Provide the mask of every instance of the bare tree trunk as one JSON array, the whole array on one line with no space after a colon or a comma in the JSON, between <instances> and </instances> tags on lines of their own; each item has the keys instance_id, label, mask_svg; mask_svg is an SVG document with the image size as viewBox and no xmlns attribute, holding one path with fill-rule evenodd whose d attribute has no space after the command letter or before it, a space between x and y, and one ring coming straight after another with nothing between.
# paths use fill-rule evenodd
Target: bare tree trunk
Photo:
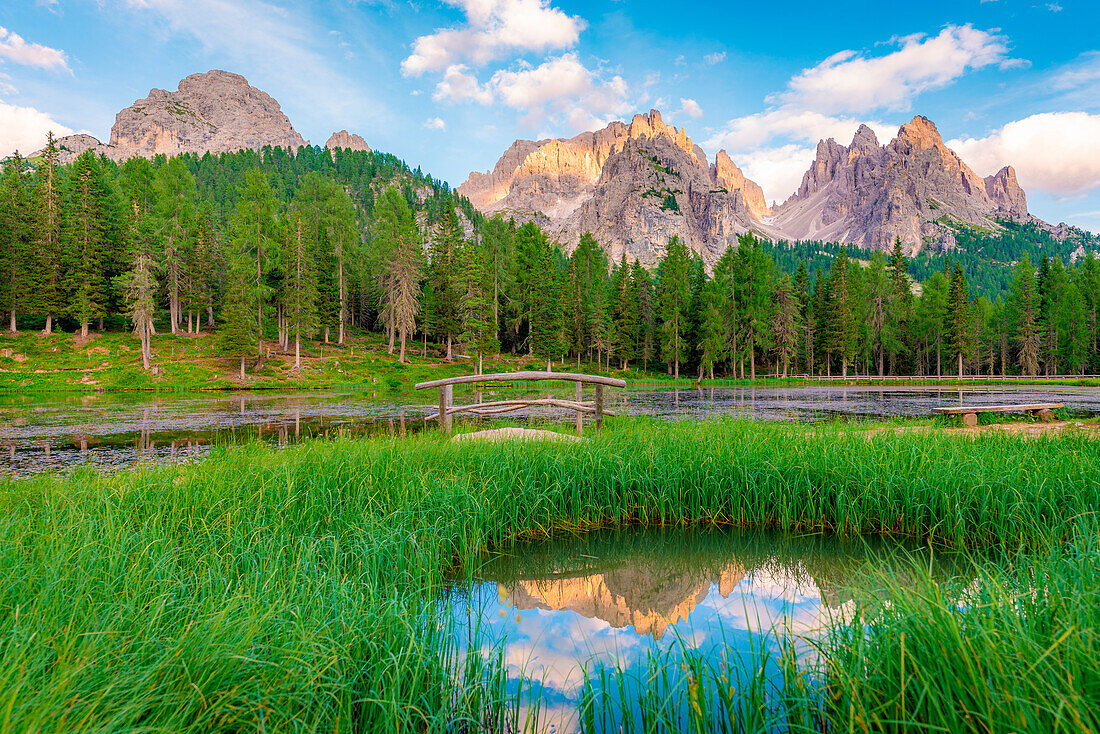
<instances>
[{"instance_id":1,"label":"bare tree trunk","mask_svg":"<svg viewBox=\"0 0 1100 734\"><path fill-rule=\"evenodd\" d=\"M17 333L17 325L16 312L13 308L10 313L10 323L9 329L12 334Z\"/></svg>"},{"instance_id":2,"label":"bare tree trunk","mask_svg":"<svg viewBox=\"0 0 1100 734\"><path fill-rule=\"evenodd\" d=\"M52 334L53 317L52 314L47 314L46 320L45 333L48 335Z\"/></svg>"},{"instance_id":3,"label":"bare tree trunk","mask_svg":"<svg viewBox=\"0 0 1100 734\"><path fill-rule=\"evenodd\" d=\"M300 369L300 332L296 329L295 340L295 369Z\"/></svg>"},{"instance_id":4,"label":"bare tree trunk","mask_svg":"<svg viewBox=\"0 0 1100 734\"><path fill-rule=\"evenodd\" d=\"M105 317L101 316L98 319L98 329L101 334L104 330L104 318Z\"/></svg>"},{"instance_id":5,"label":"bare tree trunk","mask_svg":"<svg viewBox=\"0 0 1100 734\"><path fill-rule=\"evenodd\" d=\"M756 377L755 364L755 349L750 350L750 379L755 381Z\"/></svg>"},{"instance_id":6,"label":"bare tree trunk","mask_svg":"<svg viewBox=\"0 0 1100 734\"><path fill-rule=\"evenodd\" d=\"M245 358L243 355L240 360L240 379L243 380L245 379Z\"/></svg>"},{"instance_id":7,"label":"bare tree trunk","mask_svg":"<svg viewBox=\"0 0 1100 734\"><path fill-rule=\"evenodd\" d=\"M207 326L212 328L215 324L214 317L214 313L213 306L207 306Z\"/></svg>"},{"instance_id":8,"label":"bare tree trunk","mask_svg":"<svg viewBox=\"0 0 1100 734\"><path fill-rule=\"evenodd\" d=\"M340 301L339 306L339 319L338 344L344 344L345 338L346 302L346 297L344 279L343 262L341 257L338 264L338 279L339 297Z\"/></svg>"},{"instance_id":9,"label":"bare tree trunk","mask_svg":"<svg viewBox=\"0 0 1100 734\"><path fill-rule=\"evenodd\" d=\"M449 362L453 359L452 346L452 336L448 333L447 340L446 358ZM392 340L391 342L391 354L392 352Z\"/></svg>"},{"instance_id":10,"label":"bare tree trunk","mask_svg":"<svg viewBox=\"0 0 1100 734\"><path fill-rule=\"evenodd\" d=\"M405 328L400 328L400 346L399 363L405 363L406 345L406 332Z\"/></svg>"},{"instance_id":11,"label":"bare tree trunk","mask_svg":"<svg viewBox=\"0 0 1100 734\"><path fill-rule=\"evenodd\" d=\"M958 356L958 379L961 380L963 375L963 357L961 351Z\"/></svg>"}]
</instances>

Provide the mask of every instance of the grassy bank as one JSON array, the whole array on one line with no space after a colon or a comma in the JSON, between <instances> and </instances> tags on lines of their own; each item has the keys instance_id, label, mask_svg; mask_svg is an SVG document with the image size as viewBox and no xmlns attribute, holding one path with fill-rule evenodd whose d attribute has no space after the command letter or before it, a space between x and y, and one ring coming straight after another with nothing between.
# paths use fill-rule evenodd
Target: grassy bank
<instances>
[{"instance_id":1,"label":"grassy bank","mask_svg":"<svg viewBox=\"0 0 1100 734\"><path fill-rule=\"evenodd\" d=\"M823 648L824 673L769 693L730 695L727 709L706 709L714 721L744 701L773 704L819 731L877 729L1000 731L1078 731L1097 726L1100 692L1095 663L1100 647L1100 556L1097 551L1100 443L1073 433L1030 441L997 434L963 438L942 434L866 434L841 428L773 426L732 422L672 425L625 419L582 445L450 444L431 434L399 441L313 442L275 453L258 447L224 450L199 465L100 475L88 472L0 483L0 731L453 731L499 729L512 711L503 699L499 660L455 685L449 633L431 622L433 594L449 571L470 572L483 550L516 539L609 525L706 523L857 535L905 536L938 546L995 552L1003 561L983 564L984 579L965 605L933 579L914 578L892 607L867 607L864 627L838 628ZM694 681L717 696L724 688L700 671ZM760 714L780 728L801 729L773 712Z\"/></svg>"},{"instance_id":2,"label":"grassy bank","mask_svg":"<svg viewBox=\"0 0 1100 734\"><path fill-rule=\"evenodd\" d=\"M239 363L218 353L216 332L161 334L153 339L153 359L149 371L143 368L136 338L116 325L118 330L91 333L86 340L66 331L47 335L30 330L14 334L0 330L0 391L55 392L210 390L291 390L354 387L390 388L409 387L421 381L476 373L477 359L461 355L448 362L437 345L432 345L422 357L419 345L410 345L406 364L400 363L382 336L358 329L351 330L344 344L304 341L301 366L295 369L293 352L282 353L272 338L264 344L269 356L249 362L244 380L239 378ZM861 386L911 387L932 385L942 387L1100 386L1100 380L1088 378L1035 379L979 377L962 380L913 377L881 379L853 377L848 379L777 378L760 377L756 380L723 378L701 381L703 386L746 387ZM660 364L634 365L628 370L608 369L602 364L569 360L554 362L554 370L608 375L628 380L635 386L653 385L694 389L700 384L691 375L673 379ZM545 369L545 362L528 355L494 355L483 362L484 372L507 372Z\"/></svg>"}]
</instances>

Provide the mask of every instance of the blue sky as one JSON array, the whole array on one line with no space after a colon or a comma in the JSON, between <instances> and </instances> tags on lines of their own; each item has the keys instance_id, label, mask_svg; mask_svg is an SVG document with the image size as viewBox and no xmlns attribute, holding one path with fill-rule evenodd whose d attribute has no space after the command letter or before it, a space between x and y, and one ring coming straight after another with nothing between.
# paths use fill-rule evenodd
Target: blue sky
<instances>
[{"instance_id":1,"label":"blue sky","mask_svg":"<svg viewBox=\"0 0 1100 734\"><path fill-rule=\"evenodd\" d=\"M6 0L0 7L0 156L19 146L24 151L50 127L108 137L114 114L155 87L174 89L182 76L216 67L239 73L275 97L300 133L317 145L342 127L361 134L373 145L456 185L471 171L488 169L515 138L567 136L655 107L712 154L722 147L777 201L788 197L812 159L817 138L833 136L846 145L859 122L869 122L885 143L914 114L926 115L978 174L987 175L1007 162L1015 166L1034 214L1100 231L1100 9L1092 0L962 0L900 4L891 2L677 3L636 0L331 0Z\"/></svg>"}]
</instances>

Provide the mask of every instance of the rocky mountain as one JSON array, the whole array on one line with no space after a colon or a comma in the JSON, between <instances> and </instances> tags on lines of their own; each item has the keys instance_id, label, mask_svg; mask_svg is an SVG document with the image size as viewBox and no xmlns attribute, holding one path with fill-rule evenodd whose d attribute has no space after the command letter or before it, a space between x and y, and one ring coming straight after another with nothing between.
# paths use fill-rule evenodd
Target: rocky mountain
<instances>
[{"instance_id":1,"label":"rocky mountain","mask_svg":"<svg viewBox=\"0 0 1100 734\"><path fill-rule=\"evenodd\" d=\"M624 253L650 266L662 258L670 235L677 234L711 263L740 235L752 229L771 236L772 228L760 220L769 212L759 185L747 179L723 150L711 166L705 154L682 130L665 124L659 112L652 109L647 115L636 115L630 123L614 122L599 131L584 133L568 140L516 141L489 172L472 174L457 190L485 213L503 212L521 219L535 219L563 243L575 244L585 231L591 231L616 260Z\"/></svg>"},{"instance_id":2,"label":"rocky mountain","mask_svg":"<svg viewBox=\"0 0 1100 734\"><path fill-rule=\"evenodd\" d=\"M861 125L848 148L831 139L819 142L816 157L798 189L767 221L790 239L816 239L852 243L875 249L889 249L898 236L911 254L928 245L950 247L954 245L953 229L965 224L999 231L998 219L1028 219L1026 198L1010 165L982 179L945 145L934 124L920 115L902 127L895 139L881 147L872 129Z\"/></svg>"},{"instance_id":3,"label":"rocky mountain","mask_svg":"<svg viewBox=\"0 0 1100 734\"><path fill-rule=\"evenodd\" d=\"M666 125L657 111L634 117L630 124L615 122L603 129L566 140L516 141L489 172L472 174L457 190L485 213L501 212L522 219L535 219L564 244L575 244L585 231L591 231L615 260L623 253L650 266L662 258L669 236L678 235L710 264L740 235L750 230L771 240L828 240L887 250L898 236L911 254L927 246L952 248L957 227L968 225L997 231L999 219L1028 220L1026 197L1011 166L982 179L946 146L933 123L921 116L902 127L894 140L882 147L871 129L862 125L847 148L831 139L818 143L817 154L798 191L774 211L768 207L760 186L748 179L723 149L709 165L703 151L680 129Z\"/></svg>"},{"instance_id":4,"label":"rocky mountain","mask_svg":"<svg viewBox=\"0 0 1100 734\"><path fill-rule=\"evenodd\" d=\"M325 148L329 150L344 149L366 152L371 152L371 149L363 137L357 134L349 134L347 130L343 130L333 133L325 144Z\"/></svg>"},{"instance_id":5,"label":"rocky mountain","mask_svg":"<svg viewBox=\"0 0 1100 734\"><path fill-rule=\"evenodd\" d=\"M243 149L258 149L269 145L295 149L309 143L296 132L277 101L266 93L250 85L243 76L220 70L190 75L180 82L175 92L152 88L148 96L118 113L112 130L109 144L104 144L88 135L75 135L59 139L63 163L71 162L81 151L91 148L116 160L124 160L134 156L152 157L158 154L175 155L183 153L227 152Z\"/></svg>"}]
</instances>

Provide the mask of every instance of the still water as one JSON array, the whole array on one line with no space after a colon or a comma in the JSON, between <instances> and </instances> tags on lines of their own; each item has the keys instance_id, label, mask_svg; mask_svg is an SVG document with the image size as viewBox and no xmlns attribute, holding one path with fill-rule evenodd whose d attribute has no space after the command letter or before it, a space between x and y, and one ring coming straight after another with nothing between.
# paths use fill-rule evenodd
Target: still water
<instances>
[{"instance_id":1,"label":"still water","mask_svg":"<svg viewBox=\"0 0 1100 734\"><path fill-rule=\"evenodd\" d=\"M434 392L360 390L292 393L239 392L137 393L103 393L68 395L0 393L0 471L21 475L48 469L66 470L82 465L113 469L143 461L189 460L206 455L212 445L262 440L277 446L314 436L385 434L397 436L424 429L423 417L434 412ZM839 387L793 388L710 388L694 389L638 388L608 391L609 409L621 414L648 415L670 420L701 420L718 416L735 416L763 420L810 421L847 417L927 416L935 406L966 404L1060 402L1081 413L1100 413L1100 388L947 389ZM572 397L571 387L551 388L540 382L523 387L481 391L459 387L454 393L457 404L522 395ZM537 421L568 419L569 415L551 408L513 413L509 420Z\"/></svg>"},{"instance_id":2,"label":"still water","mask_svg":"<svg viewBox=\"0 0 1100 734\"><path fill-rule=\"evenodd\" d=\"M728 670L730 679L761 667L761 650L777 655L783 641L795 646L800 665L813 666L815 643L829 622L844 624L852 616L857 598L874 603L885 598L875 574L887 570L904 584L910 564L931 565L936 578L959 577L962 564L921 549L881 543L779 533L671 529L601 531L567 539L518 544L490 557L475 578L453 585L443 610L457 636L460 656L476 653L490 660L503 653L509 694L532 711L537 700L542 730L574 731L583 685L589 680L600 698L599 667L617 669L620 681L609 685L609 698L620 703L623 689L636 694L654 665L671 678L683 701L685 682L676 656L686 650L714 669ZM778 677L774 661L764 668L770 677Z\"/></svg>"}]
</instances>

